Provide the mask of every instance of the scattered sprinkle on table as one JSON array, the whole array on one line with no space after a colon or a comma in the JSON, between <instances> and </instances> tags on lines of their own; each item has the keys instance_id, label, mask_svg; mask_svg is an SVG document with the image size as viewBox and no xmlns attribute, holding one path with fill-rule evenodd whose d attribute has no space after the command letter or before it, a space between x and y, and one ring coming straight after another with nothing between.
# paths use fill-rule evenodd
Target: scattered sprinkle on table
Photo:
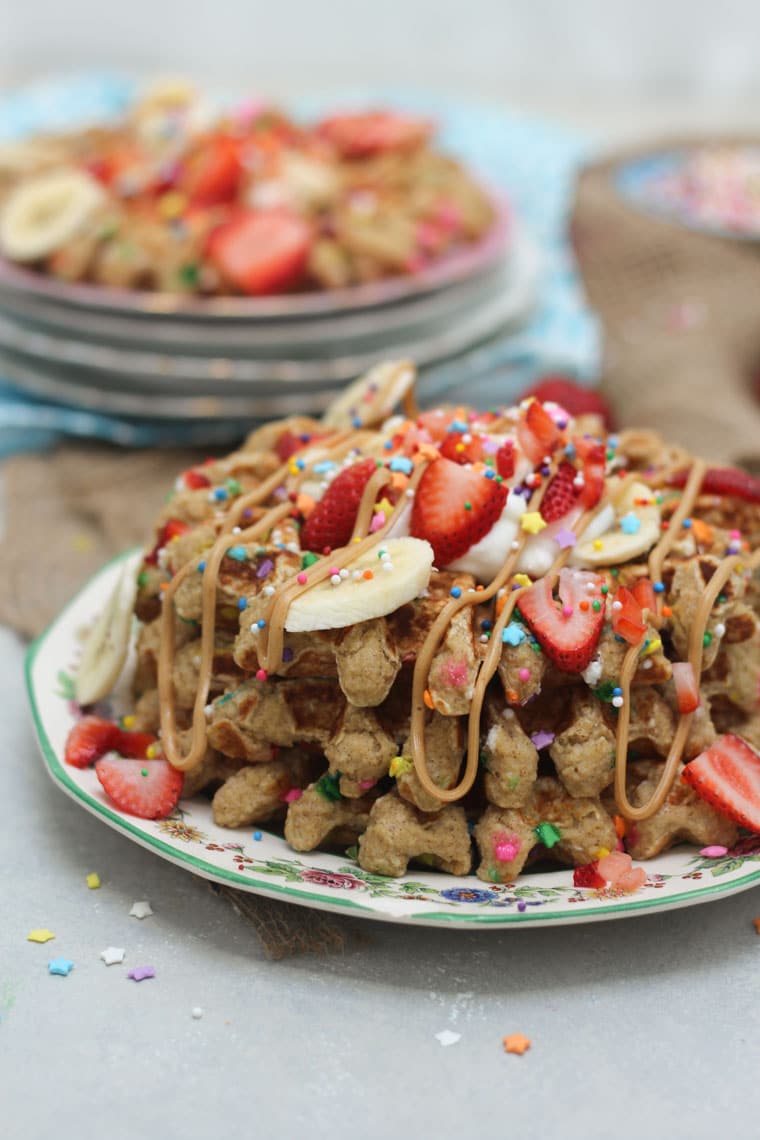
<instances>
[{"instance_id":1,"label":"scattered sprinkle on table","mask_svg":"<svg viewBox=\"0 0 760 1140\"><path fill-rule=\"evenodd\" d=\"M101 881L98 874L94 872L87 874L85 879L88 889L92 890L99 889L101 885Z\"/></svg>"},{"instance_id":2,"label":"scattered sprinkle on table","mask_svg":"<svg viewBox=\"0 0 760 1140\"><path fill-rule=\"evenodd\" d=\"M503 1047L505 1052L513 1054L522 1055L531 1047L531 1040L519 1033L515 1033L503 1038Z\"/></svg>"},{"instance_id":3,"label":"scattered sprinkle on table","mask_svg":"<svg viewBox=\"0 0 760 1140\"><path fill-rule=\"evenodd\" d=\"M197 1006L192 1008L191 1014L192 1018L196 1020L202 1018L203 1014L203 1009Z\"/></svg>"},{"instance_id":4,"label":"scattered sprinkle on table","mask_svg":"<svg viewBox=\"0 0 760 1140\"><path fill-rule=\"evenodd\" d=\"M68 976L74 966L73 962L63 957L51 959L48 963L48 971L50 975Z\"/></svg>"},{"instance_id":5,"label":"scattered sprinkle on table","mask_svg":"<svg viewBox=\"0 0 760 1140\"><path fill-rule=\"evenodd\" d=\"M36 943L45 943L55 938L55 934L51 930L44 928L31 930L27 936L27 940Z\"/></svg>"},{"instance_id":6,"label":"scattered sprinkle on table","mask_svg":"<svg viewBox=\"0 0 760 1140\"><path fill-rule=\"evenodd\" d=\"M713 858L717 858L726 855L728 850L727 847L720 845L711 845L701 849L699 853L704 857Z\"/></svg>"},{"instance_id":7,"label":"scattered sprinkle on table","mask_svg":"<svg viewBox=\"0 0 760 1140\"><path fill-rule=\"evenodd\" d=\"M141 920L152 915L154 913L148 900L142 900L140 901L135 901L132 906L129 915L137 918Z\"/></svg>"},{"instance_id":8,"label":"scattered sprinkle on table","mask_svg":"<svg viewBox=\"0 0 760 1140\"><path fill-rule=\"evenodd\" d=\"M155 977L155 969L149 965L136 967L129 971L127 975L128 979L134 980L136 982L140 982L144 980L150 979Z\"/></svg>"},{"instance_id":9,"label":"scattered sprinkle on table","mask_svg":"<svg viewBox=\"0 0 760 1140\"><path fill-rule=\"evenodd\" d=\"M100 952L100 957L107 966L115 964L119 964L123 962L125 955L125 951L123 948L109 947Z\"/></svg>"},{"instance_id":10,"label":"scattered sprinkle on table","mask_svg":"<svg viewBox=\"0 0 760 1140\"><path fill-rule=\"evenodd\" d=\"M434 1035L443 1047L448 1047L457 1043L461 1039L461 1035L450 1030L446 1029L439 1032Z\"/></svg>"},{"instance_id":11,"label":"scattered sprinkle on table","mask_svg":"<svg viewBox=\"0 0 760 1140\"><path fill-rule=\"evenodd\" d=\"M752 920L756 933L760 936L760 917L759 917Z\"/></svg>"}]
</instances>

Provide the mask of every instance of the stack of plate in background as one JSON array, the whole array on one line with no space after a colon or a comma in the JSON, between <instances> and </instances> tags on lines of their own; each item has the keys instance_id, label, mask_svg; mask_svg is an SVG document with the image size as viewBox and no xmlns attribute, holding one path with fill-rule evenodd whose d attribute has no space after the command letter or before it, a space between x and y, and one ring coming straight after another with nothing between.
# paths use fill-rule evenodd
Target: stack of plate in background
<instances>
[{"instance_id":1,"label":"stack of plate in background","mask_svg":"<svg viewBox=\"0 0 760 1140\"><path fill-rule=\"evenodd\" d=\"M445 399L447 389L473 374L469 355L524 324L538 295L539 265L535 249L514 223L506 204L497 203L497 222L483 241L412 277L392 279L343 291L262 298L188 298L67 283L0 261L0 372L30 395L93 411L130 417L192 420L262 418L323 410L346 383L383 358L409 357L421 367L419 394L423 400ZM440 369L446 363L458 362L461 367Z\"/></svg>"}]
</instances>

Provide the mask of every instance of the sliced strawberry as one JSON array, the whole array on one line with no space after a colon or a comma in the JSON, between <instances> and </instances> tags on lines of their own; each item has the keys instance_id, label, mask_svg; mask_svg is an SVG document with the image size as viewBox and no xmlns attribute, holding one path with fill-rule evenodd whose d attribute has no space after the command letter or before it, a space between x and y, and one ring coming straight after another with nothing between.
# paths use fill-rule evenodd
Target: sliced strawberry
<instances>
[{"instance_id":1,"label":"sliced strawberry","mask_svg":"<svg viewBox=\"0 0 760 1140\"><path fill-rule=\"evenodd\" d=\"M605 446L600 440L582 439L575 438L574 442L576 451L582 462L583 485L579 495L579 503L587 509L591 509L599 502L605 490L606 450Z\"/></svg>"},{"instance_id":2,"label":"sliced strawberry","mask_svg":"<svg viewBox=\"0 0 760 1140\"><path fill-rule=\"evenodd\" d=\"M433 125L429 120L410 116L391 111L368 111L352 114L337 115L323 121L317 128L319 134L326 139L344 156L350 158L364 157L390 151L414 149L424 143L432 132Z\"/></svg>"},{"instance_id":3,"label":"sliced strawberry","mask_svg":"<svg viewBox=\"0 0 760 1140\"><path fill-rule=\"evenodd\" d=\"M637 645L646 631L646 625L643 620L641 606L632 592L625 587L619 586L613 599L611 623L614 633L632 645Z\"/></svg>"},{"instance_id":4,"label":"sliced strawberry","mask_svg":"<svg viewBox=\"0 0 760 1140\"><path fill-rule=\"evenodd\" d=\"M533 395L538 401L557 403L573 416L588 414L594 414L601 417L608 431L613 430L613 419L611 410L606 399L596 391L583 387L570 378L559 375L551 375L540 379L520 396L520 401Z\"/></svg>"},{"instance_id":5,"label":"sliced strawberry","mask_svg":"<svg viewBox=\"0 0 760 1140\"><path fill-rule=\"evenodd\" d=\"M688 662L673 662L672 667L672 674L675 685L679 713L686 714L694 712L699 706L701 702L699 688L692 665Z\"/></svg>"},{"instance_id":6,"label":"sliced strawberry","mask_svg":"<svg viewBox=\"0 0 760 1140\"><path fill-rule=\"evenodd\" d=\"M753 503L760 503L760 480L738 469L729 467L712 467L707 470L701 486L701 491L706 494L713 494L736 498ZM683 469L669 478L668 482L670 486L684 487L687 481L689 473L689 469Z\"/></svg>"},{"instance_id":7,"label":"sliced strawberry","mask_svg":"<svg viewBox=\"0 0 760 1140\"><path fill-rule=\"evenodd\" d=\"M123 730L119 729L118 735L113 750L126 757L138 759L144 759L150 746L156 744L158 738L150 733Z\"/></svg>"},{"instance_id":8,"label":"sliced strawberry","mask_svg":"<svg viewBox=\"0 0 760 1140\"><path fill-rule=\"evenodd\" d=\"M483 444L482 437L468 432L448 432L439 446L440 454L450 460L461 465L469 463L475 463L483 459Z\"/></svg>"},{"instance_id":9,"label":"sliced strawberry","mask_svg":"<svg viewBox=\"0 0 760 1140\"><path fill-rule=\"evenodd\" d=\"M64 757L66 763L78 768L87 768L107 752L116 748L121 730L116 723L94 716L85 716L75 724L70 731L65 744Z\"/></svg>"},{"instance_id":10,"label":"sliced strawberry","mask_svg":"<svg viewBox=\"0 0 760 1140\"><path fill-rule=\"evenodd\" d=\"M600 889L606 887L606 880L599 874L597 861L593 862L574 868L573 875L573 886L580 888Z\"/></svg>"},{"instance_id":11,"label":"sliced strawberry","mask_svg":"<svg viewBox=\"0 0 760 1140\"><path fill-rule=\"evenodd\" d=\"M512 440L505 440L499 448L496 454L496 469L499 475L504 479L509 479L514 475L515 467L515 455L514 444Z\"/></svg>"},{"instance_id":12,"label":"sliced strawberry","mask_svg":"<svg viewBox=\"0 0 760 1140\"><path fill-rule=\"evenodd\" d=\"M642 610L648 610L652 613L656 613L656 597L652 583L648 578L643 578L636 581L632 591L635 598Z\"/></svg>"},{"instance_id":13,"label":"sliced strawberry","mask_svg":"<svg viewBox=\"0 0 760 1140\"><path fill-rule=\"evenodd\" d=\"M214 265L228 282L249 295L262 295L285 291L297 285L303 277L313 238L311 227L302 219L282 209L274 210L245 210L217 228L209 239L208 254Z\"/></svg>"},{"instance_id":14,"label":"sliced strawberry","mask_svg":"<svg viewBox=\"0 0 760 1140\"><path fill-rule=\"evenodd\" d=\"M196 470L190 469L183 474L182 479L187 489L194 490L202 489L210 487L211 483L207 476Z\"/></svg>"},{"instance_id":15,"label":"sliced strawberry","mask_svg":"<svg viewBox=\"0 0 760 1140\"><path fill-rule=\"evenodd\" d=\"M523 450L532 463L536 464L540 462L543 457L550 455L559 441L560 435L560 430L556 423L540 402L532 399L526 410L525 417L518 426L518 437Z\"/></svg>"},{"instance_id":16,"label":"sliced strawberry","mask_svg":"<svg viewBox=\"0 0 760 1140\"><path fill-rule=\"evenodd\" d=\"M516 604L545 653L561 671L579 673L588 666L594 654L604 622L604 606L595 611L591 602L600 599L601 580L595 574L563 568L559 576L559 590L560 606L553 597L549 579L544 577L520 595Z\"/></svg>"},{"instance_id":17,"label":"sliced strawberry","mask_svg":"<svg viewBox=\"0 0 760 1140\"><path fill-rule=\"evenodd\" d=\"M301 534L301 544L304 549L321 553L326 550L345 546L350 541L365 486L377 468L376 460L368 458L349 467L337 475L302 527Z\"/></svg>"},{"instance_id":18,"label":"sliced strawberry","mask_svg":"<svg viewBox=\"0 0 760 1140\"><path fill-rule=\"evenodd\" d=\"M488 533L501 515L507 498L507 487L471 468L463 467L445 458L438 458L426 469L419 483L413 504L410 527L411 535L425 539L433 546L435 564L441 569L461 557Z\"/></svg>"},{"instance_id":19,"label":"sliced strawberry","mask_svg":"<svg viewBox=\"0 0 760 1140\"><path fill-rule=\"evenodd\" d=\"M731 733L717 738L713 744L685 767L681 777L684 782L692 786L697 795L711 804L721 813L754 833L760 833L760 755L741 738Z\"/></svg>"},{"instance_id":20,"label":"sliced strawberry","mask_svg":"<svg viewBox=\"0 0 760 1140\"><path fill-rule=\"evenodd\" d=\"M116 807L125 812L146 819L164 818L172 812L180 797L184 780L183 773L175 769L164 759L148 760L128 759L110 754L98 760L95 767L96 774L104 790Z\"/></svg>"},{"instance_id":21,"label":"sliced strawberry","mask_svg":"<svg viewBox=\"0 0 760 1140\"><path fill-rule=\"evenodd\" d=\"M239 140L219 135L207 140L189 159L182 177L182 186L192 204L203 207L217 206L235 200L245 170L241 158L241 144Z\"/></svg>"},{"instance_id":22,"label":"sliced strawberry","mask_svg":"<svg viewBox=\"0 0 760 1140\"><path fill-rule=\"evenodd\" d=\"M568 462L563 462L549 482L541 502L540 511L542 517L547 523L551 523L563 517L576 505L578 498L578 490L574 485L574 481L577 475L576 469Z\"/></svg>"},{"instance_id":23,"label":"sliced strawberry","mask_svg":"<svg viewBox=\"0 0 760 1140\"><path fill-rule=\"evenodd\" d=\"M444 440L450 426L457 417L453 410L436 409L428 412L423 412L417 417L416 426L429 434L431 440L437 444Z\"/></svg>"}]
</instances>

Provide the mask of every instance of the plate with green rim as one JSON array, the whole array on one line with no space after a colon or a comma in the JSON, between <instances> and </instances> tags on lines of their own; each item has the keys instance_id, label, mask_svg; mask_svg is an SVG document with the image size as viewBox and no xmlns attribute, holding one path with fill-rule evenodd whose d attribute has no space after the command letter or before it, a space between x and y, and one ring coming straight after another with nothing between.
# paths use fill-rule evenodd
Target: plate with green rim
<instances>
[{"instance_id":1,"label":"plate with green rim","mask_svg":"<svg viewBox=\"0 0 760 1140\"><path fill-rule=\"evenodd\" d=\"M367 918L419 925L492 929L592 922L658 912L703 903L760 885L760 837L746 838L719 858L703 856L693 847L679 847L645 863L647 883L632 895L574 887L570 870L525 873L511 884L486 883L474 876L456 877L413 865L404 877L396 879L365 873L348 854L292 851L277 832L256 825L235 830L221 829L213 821L210 801L201 796L181 801L171 818L149 822L120 812L105 798L93 769L78 770L63 763L65 739L81 712L74 700L74 682L84 629L93 622L113 590L124 563L136 568L140 553L132 550L109 563L87 584L28 650L26 665L27 690L43 761L52 780L77 803L130 840L193 874L242 890L310 907ZM131 654L113 697L96 711L114 717L128 710L129 680L135 657Z\"/></svg>"}]
</instances>

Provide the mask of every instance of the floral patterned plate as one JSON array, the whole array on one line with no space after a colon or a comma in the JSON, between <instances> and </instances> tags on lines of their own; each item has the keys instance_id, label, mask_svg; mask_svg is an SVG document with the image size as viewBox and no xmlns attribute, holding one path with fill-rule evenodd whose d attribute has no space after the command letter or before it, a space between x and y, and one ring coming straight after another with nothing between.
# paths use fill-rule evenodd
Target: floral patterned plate
<instances>
[{"instance_id":1,"label":"floral patterned plate","mask_svg":"<svg viewBox=\"0 0 760 1140\"><path fill-rule=\"evenodd\" d=\"M44 762L53 780L80 805L135 842L195 874L240 889L312 907L382 920L437 926L502 928L584 922L642 914L710 901L760 884L760 837L743 841L721 858L705 858L692 848L682 847L646 863L647 883L633 895L619 895L612 891L574 888L570 871L525 874L512 884L486 884L475 877L457 878L417 868L399 880L366 873L348 856L321 853L295 854L278 834L262 829L221 830L213 822L209 802L201 798L183 801L170 819L148 822L119 812L104 797L94 771L65 767L62 760L66 736L80 712L73 699L73 683L84 629L93 621L112 591L125 558L137 565L138 556L134 551L105 566L31 647L27 659L27 687ZM96 711L107 716L126 709L131 660L111 701Z\"/></svg>"}]
</instances>

